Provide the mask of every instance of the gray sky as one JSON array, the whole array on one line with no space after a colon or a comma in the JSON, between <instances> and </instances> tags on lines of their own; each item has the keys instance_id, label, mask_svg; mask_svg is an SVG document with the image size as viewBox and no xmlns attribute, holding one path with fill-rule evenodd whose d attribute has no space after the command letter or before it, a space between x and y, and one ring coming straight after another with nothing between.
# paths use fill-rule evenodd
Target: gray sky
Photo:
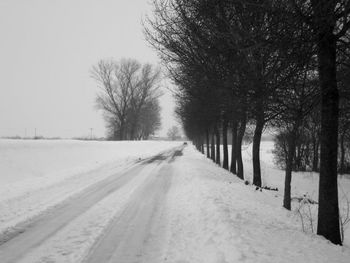
<instances>
[{"instance_id":1,"label":"gray sky","mask_svg":"<svg viewBox=\"0 0 350 263\"><path fill-rule=\"evenodd\" d=\"M81 136L87 136L93 127L95 136L104 136L105 132L102 114L96 110L94 101L97 89L94 81L90 78L89 71L94 64L100 59L107 58L134 58L142 62L150 62L154 64L158 62L157 55L145 40L142 31L141 19L146 13L151 14L151 7L148 0L0 0L0 136L15 135L24 136L27 129L27 136L33 136L35 127L39 135L68 137ZM162 113L162 129L161 134L165 134L169 127L176 124L173 115L174 102L168 91L161 99Z\"/></svg>"}]
</instances>

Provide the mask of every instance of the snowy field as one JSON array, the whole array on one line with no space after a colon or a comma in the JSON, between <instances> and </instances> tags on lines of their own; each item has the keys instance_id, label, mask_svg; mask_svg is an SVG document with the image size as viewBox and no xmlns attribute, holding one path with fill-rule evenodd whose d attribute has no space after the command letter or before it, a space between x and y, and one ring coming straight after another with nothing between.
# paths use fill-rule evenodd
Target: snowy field
<instances>
[{"instance_id":1,"label":"snowy field","mask_svg":"<svg viewBox=\"0 0 350 263\"><path fill-rule=\"evenodd\" d=\"M260 152L261 163L262 177L263 185L267 186L276 187L281 190L278 192L283 192L284 186L284 171L280 169L275 165L273 161L274 157L272 152L274 148L274 142L270 141L263 141L261 144L261 154ZM297 197L302 197L304 194L312 199L317 200L318 198L318 188L319 174L314 172L293 172L292 179L292 196ZM246 174L246 179L252 182L252 173L253 169L252 164L252 144L250 144L244 148L243 156ZM338 182L339 188L339 197L342 198L345 194L350 199L350 175L345 175L343 176L339 176Z\"/></svg>"},{"instance_id":2,"label":"snowy field","mask_svg":"<svg viewBox=\"0 0 350 263\"><path fill-rule=\"evenodd\" d=\"M274 163L274 156L272 152L274 148L274 141L261 141L260 155L262 178L262 184L265 186L274 187L278 187L278 192L271 192L276 196L278 206L282 206L284 189L284 180L285 176L284 171L278 168ZM293 172L292 178L291 193L293 199L292 206L293 212L297 212L301 204L295 199L305 197L313 200L318 201L318 194L319 174L314 172ZM340 206L340 214L345 218L348 213L348 201L350 201L350 175L345 175L338 178L338 187ZM305 231L309 233L316 232L317 226L317 205L305 205L302 207L303 219L307 221L305 227ZM252 151L252 144L243 145L243 152L244 172L245 179L251 183L253 180ZM348 223L345 232L345 245L350 247L350 223ZM229 161L231 157L231 148L229 144ZM299 213L296 215L300 217Z\"/></svg>"},{"instance_id":3,"label":"snowy field","mask_svg":"<svg viewBox=\"0 0 350 263\"><path fill-rule=\"evenodd\" d=\"M83 262L103 236L107 236L112 222L123 222L128 235L123 244L129 250L127 241L131 238L132 244L146 244L149 249L141 252L133 262L210 263L246 262L250 263L271 262L350 262L349 235L347 231L345 246L336 246L309 231L302 232L300 216L294 211L288 211L282 208L284 173L272 164L272 142L263 142L261 152L263 180L265 185L278 187L279 191L256 191L254 186L246 185L235 176L216 165L189 145L180 153L168 152L182 142L92 142L67 140L57 141L30 141L0 140L0 245L0 257L11 254L6 248L12 242L4 243L13 230L42 215L41 224L35 224L25 231L23 236L39 238L37 234L50 237L32 248L26 238L19 244L14 239L13 248L17 252L29 250L25 257L15 262ZM306 194L317 200L317 174L307 173L296 173L293 177L292 196L298 196ZM244 153L246 179L251 181L251 146L247 146ZM138 161L155 155L164 152L165 159L157 158L141 166ZM345 193L349 194L349 180L341 177L340 182ZM128 225L128 218L122 219L124 214L133 215L128 209L139 209ZM53 233L51 221L62 225ZM140 227L147 218L150 229ZM71 205L60 207L59 203L66 202ZM148 231L151 235L144 239L143 235ZM124 175L112 180L119 173ZM116 243L113 239L106 245ZM139 231L134 230L138 224ZM292 209L297 207L296 201Z\"/></svg>"},{"instance_id":4,"label":"snowy field","mask_svg":"<svg viewBox=\"0 0 350 263\"><path fill-rule=\"evenodd\" d=\"M137 160L152 156L180 144L179 142L159 142L153 141L131 142L109 142L66 140L0 140L0 234L5 233L19 224L26 221L82 191L88 187L118 171L133 165Z\"/></svg>"},{"instance_id":5,"label":"snowy field","mask_svg":"<svg viewBox=\"0 0 350 263\"><path fill-rule=\"evenodd\" d=\"M262 142L261 157L263 184L267 186L278 187L278 194L282 205L282 198L284 191L284 171L277 168L274 164L272 151L274 147L274 143L270 141ZM292 176L291 194L293 198L300 198L304 197L309 198L312 200L318 201L318 196L319 174L315 172L294 172ZM338 190L340 214L342 220L350 216L349 212L350 190L350 176L348 175L338 176ZM305 223L307 224L306 228L307 232L315 232L317 228L317 205L305 205L302 209L304 214L303 219L308 221L308 217L312 217L313 222ZM250 179L252 182L252 173L251 150L252 144L245 151L244 157L248 176L250 175ZM344 244L350 248L350 221L345 227L345 239ZM294 199L292 203L293 211L297 211L301 204Z\"/></svg>"}]
</instances>

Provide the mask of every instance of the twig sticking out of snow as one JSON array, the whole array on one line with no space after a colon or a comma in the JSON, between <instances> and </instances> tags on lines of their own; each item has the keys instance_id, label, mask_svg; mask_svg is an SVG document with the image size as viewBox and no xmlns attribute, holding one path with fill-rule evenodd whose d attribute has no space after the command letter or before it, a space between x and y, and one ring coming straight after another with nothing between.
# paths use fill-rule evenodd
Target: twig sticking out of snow
<instances>
[{"instance_id":1,"label":"twig sticking out of snow","mask_svg":"<svg viewBox=\"0 0 350 263\"><path fill-rule=\"evenodd\" d=\"M305 195L302 197L293 197L292 200L296 200L299 202L299 206L296 211L300 217L301 221L302 227L303 232L308 232L315 233L315 230L316 226L315 225L317 217L316 212L315 205L319 204L311 198Z\"/></svg>"},{"instance_id":2,"label":"twig sticking out of snow","mask_svg":"<svg viewBox=\"0 0 350 263\"><path fill-rule=\"evenodd\" d=\"M309 197L308 198L305 194L303 197L292 197L292 201L295 200L299 202L299 203L303 203L303 204L307 203L312 204L318 204L318 202Z\"/></svg>"}]
</instances>

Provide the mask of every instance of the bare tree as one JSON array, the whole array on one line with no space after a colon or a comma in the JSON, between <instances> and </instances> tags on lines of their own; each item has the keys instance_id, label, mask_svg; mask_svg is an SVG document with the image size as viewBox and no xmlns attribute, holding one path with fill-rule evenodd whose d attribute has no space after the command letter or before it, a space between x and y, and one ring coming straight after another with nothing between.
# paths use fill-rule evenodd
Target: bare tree
<instances>
[{"instance_id":1,"label":"bare tree","mask_svg":"<svg viewBox=\"0 0 350 263\"><path fill-rule=\"evenodd\" d=\"M312 41L316 47L316 51L318 63L319 88L321 95L321 114L320 151L320 170L319 193L319 204L317 234L322 235L335 244L341 244L341 238L339 228L339 212L338 197L337 174L338 140L337 136L339 127L338 123L339 117L339 95L337 67L337 55L340 55L340 51L339 46L343 45L348 47L350 43L350 2L341 0L313 0L309 1L305 0L290 0L294 8L294 13L310 28L309 32L313 39Z\"/></svg>"},{"instance_id":2,"label":"bare tree","mask_svg":"<svg viewBox=\"0 0 350 263\"><path fill-rule=\"evenodd\" d=\"M168 130L167 134L168 138L172 139L170 140L175 140L180 138L181 137L180 135L180 131L178 127L177 126L173 126Z\"/></svg>"},{"instance_id":3,"label":"bare tree","mask_svg":"<svg viewBox=\"0 0 350 263\"><path fill-rule=\"evenodd\" d=\"M148 102L147 102L145 106L143 108L140 114L137 131L137 139L148 139L150 135L153 135L161 126L160 108L158 100L152 100Z\"/></svg>"},{"instance_id":4,"label":"bare tree","mask_svg":"<svg viewBox=\"0 0 350 263\"><path fill-rule=\"evenodd\" d=\"M108 60L101 60L97 65L92 68L91 75L97 81L100 91L97 95L96 103L98 108L104 111L105 118L110 135L112 139L124 140L129 139L133 140L139 138L137 137L141 112L148 105L158 99L160 95L159 89L160 75L160 71L149 64L141 65L138 61L130 59L125 59L120 61Z\"/></svg>"},{"instance_id":5,"label":"bare tree","mask_svg":"<svg viewBox=\"0 0 350 263\"><path fill-rule=\"evenodd\" d=\"M133 140L137 133L138 124L140 120L141 113L148 104L152 103L153 100L161 95L159 91L160 71L159 69L155 69L149 64L145 64L140 71L139 82L132 90L132 95L130 103L130 136Z\"/></svg>"}]
</instances>

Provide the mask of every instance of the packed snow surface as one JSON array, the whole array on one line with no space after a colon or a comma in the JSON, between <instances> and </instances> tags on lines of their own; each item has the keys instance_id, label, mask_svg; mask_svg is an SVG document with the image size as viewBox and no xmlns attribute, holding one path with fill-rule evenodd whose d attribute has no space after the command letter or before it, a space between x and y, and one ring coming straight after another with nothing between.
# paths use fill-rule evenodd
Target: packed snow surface
<instances>
[{"instance_id":1,"label":"packed snow surface","mask_svg":"<svg viewBox=\"0 0 350 263\"><path fill-rule=\"evenodd\" d=\"M0 140L0 234L10 230L18 224L28 220L85 189L89 186L131 165L136 161L149 157L178 145L179 142L136 141L113 142L84 141L72 140Z\"/></svg>"},{"instance_id":2,"label":"packed snow surface","mask_svg":"<svg viewBox=\"0 0 350 263\"><path fill-rule=\"evenodd\" d=\"M302 232L300 217L295 211L288 211L282 208L284 173L272 164L271 143L263 143L261 152L264 184L279 187L279 191L256 190L254 186L246 185L234 175L216 165L189 145L184 147L178 142L92 142L70 141L16 141L2 140L0 144L0 242L0 257L7 263L14 253L26 252L17 262L92 262L94 258L101 259L107 251L115 254L111 262L169 262L173 263L284 262L349 262L350 250L347 244L343 247L333 245L325 239L308 231ZM293 177L293 195L313 194L317 187L317 174L299 173ZM251 178L251 160L249 145L244 153L246 180ZM23 233L11 240L11 233L18 226L27 227ZM348 178L340 178L345 193L349 192ZM40 223L26 226L25 222L35 222L39 216ZM57 223L62 225L54 230Z\"/></svg>"}]
</instances>

